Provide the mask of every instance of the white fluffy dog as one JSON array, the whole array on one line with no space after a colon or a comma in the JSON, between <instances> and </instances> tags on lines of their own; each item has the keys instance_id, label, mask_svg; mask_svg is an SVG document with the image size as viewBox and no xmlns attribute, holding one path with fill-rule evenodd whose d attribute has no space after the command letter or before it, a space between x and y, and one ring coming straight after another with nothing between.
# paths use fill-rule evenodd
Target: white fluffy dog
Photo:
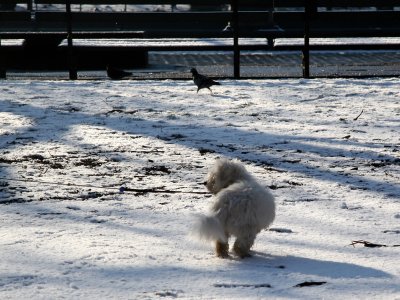
<instances>
[{"instance_id":1,"label":"white fluffy dog","mask_svg":"<svg viewBox=\"0 0 400 300\"><path fill-rule=\"evenodd\" d=\"M224 258L229 257L229 247L228 240L230 236L237 237L233 247L233 252L238 256L242 258L250 256L249 251L253 244L257 234L262 230L270 226L275 217L275 203L274 198L268 189L259 184L246 170L240 163L224 159L218 159L208 174L205 184L207 188L214 195L214 199L209 216L201 216L196 227L197 235L203 239L215 242L217 256Z\"/></svg>"}]
</instances>

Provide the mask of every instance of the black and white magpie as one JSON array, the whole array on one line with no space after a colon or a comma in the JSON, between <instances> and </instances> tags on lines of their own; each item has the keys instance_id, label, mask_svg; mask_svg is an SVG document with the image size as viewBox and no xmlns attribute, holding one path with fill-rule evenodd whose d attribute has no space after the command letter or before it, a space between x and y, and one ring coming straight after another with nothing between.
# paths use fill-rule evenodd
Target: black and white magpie
<instances>
[{"instance_id":1,"label":"black and white magpie","mask_svg":"<svg viewBox=\"0 0 400 300\"><path fill-rule=\"evenodd\" d=\"M193 80L197 87L198 87L197 92L202 89L205 88L209 89L211 92L212 94L212 90L210 88L211 86L216 85L220 85L220 83L216 81L215 81L208 77L204 75L198 73L198 72L194 67L193 69L192 67L191 72L193 76Z\"/></svg>"}]
</instances>

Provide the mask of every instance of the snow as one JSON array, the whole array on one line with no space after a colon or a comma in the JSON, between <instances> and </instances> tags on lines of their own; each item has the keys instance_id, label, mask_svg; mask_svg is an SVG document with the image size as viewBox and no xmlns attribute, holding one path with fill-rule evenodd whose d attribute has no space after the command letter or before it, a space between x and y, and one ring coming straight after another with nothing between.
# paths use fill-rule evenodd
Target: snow
<instances>
[{"instance_id":1,"label":"snow","mask_svg":"<svg viewBox=\"0 0 400 300\"><path fill-rule=\"evenodd\" d=\"M192 81L83 81L4 80L0 82L1 99L0 104L0 299L7 299L267 299L400 299L400 276L399 257L400 231L400 95L398 78L370 79L307 79L221 81L222 85L213 88L214 95L202 89L197 95ZM270 187L277 200L277 218L271 229L260 233L253 248L253 257L242 260L235 258L224 260L215 257L212 245L199 243L189 235L194 215L206 212L212 199L202 184L206 172L216 157L238 158L264 184ZM371 248L351 242L361 240L388 246ZM294 287L305 282L321 282L316 286Z\"/></svg>"}]
</instances>

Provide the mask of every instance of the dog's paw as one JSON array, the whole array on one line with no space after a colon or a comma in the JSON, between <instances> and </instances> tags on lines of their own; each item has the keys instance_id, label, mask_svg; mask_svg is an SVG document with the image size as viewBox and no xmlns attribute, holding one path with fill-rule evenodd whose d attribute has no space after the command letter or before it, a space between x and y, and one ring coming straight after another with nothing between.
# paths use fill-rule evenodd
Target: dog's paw
<instances>
[{"instance_id":1,"label":"dog's paw","mask_svg":"<svg viewBox=\"0 0 400 300\"><path fill-rule=\"evenodd\" d=\"M252 257L252 256L247 248L244 248L240 247L236 242L233 248L233 251L237 257L242 258L242 259Z\"/></svg>"},{"instance_id":2,"label":"dog's paw","mask_svg":"<svg viewBox=\"0 0 400 300\"><path fill-rule=\"evenodd\" d=\"M215 255L219 258L224 259L232 259L232 257L227 253L218 253Z\"/></svg>"},{"instance_id":3,"label":"dog's paw","mask_svg":"<svg viewBox=\"0 0 400 300\"><path fill-rule=\"evenodd\" d=\"M250 258L253 256L253 255L249 253L245 253L245 254L238 255L241 259Z\"/></svg>"},{"instance_id":4,"label":"dog's paw","mask_svg":"<svg viewBox=\"0 0 400 300\"><path fill-rule=\"evenodd\" d=\"M228 258L229 256L228 250L229 252L229 247L228 243L225 243L218 241L217 240L215 249L217 257L222 258Z\"/></svg>"}]
</instances>

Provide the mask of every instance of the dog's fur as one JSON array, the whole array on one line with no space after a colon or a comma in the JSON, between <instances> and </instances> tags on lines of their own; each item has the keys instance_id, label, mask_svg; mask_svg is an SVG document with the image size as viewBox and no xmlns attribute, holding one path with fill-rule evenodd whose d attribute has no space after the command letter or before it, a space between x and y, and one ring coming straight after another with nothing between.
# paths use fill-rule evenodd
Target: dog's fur
<instances>
[{"instance_id":1,"label":"dog's fur","mask_svg":"<svg viewBox=\"0 0 400 300\"><path fill-rule=\"evenodd\" d=\"M207 188L214 196L214 201L209 215L200 217L196 229L197 233L202 239L214 241L216 245L216 255L224 258L229 256L229 249L228 240L230 236L237 237L233 247L233 252L238 256L242 258L250 256L249 251L253 244L257 234L263 229L269 227L275 218L275 203L274 198L268 189L260 185L246 170L240 163L224 159L218 159L208 174L205 184Z\"/></svg>"}]
</instances>

